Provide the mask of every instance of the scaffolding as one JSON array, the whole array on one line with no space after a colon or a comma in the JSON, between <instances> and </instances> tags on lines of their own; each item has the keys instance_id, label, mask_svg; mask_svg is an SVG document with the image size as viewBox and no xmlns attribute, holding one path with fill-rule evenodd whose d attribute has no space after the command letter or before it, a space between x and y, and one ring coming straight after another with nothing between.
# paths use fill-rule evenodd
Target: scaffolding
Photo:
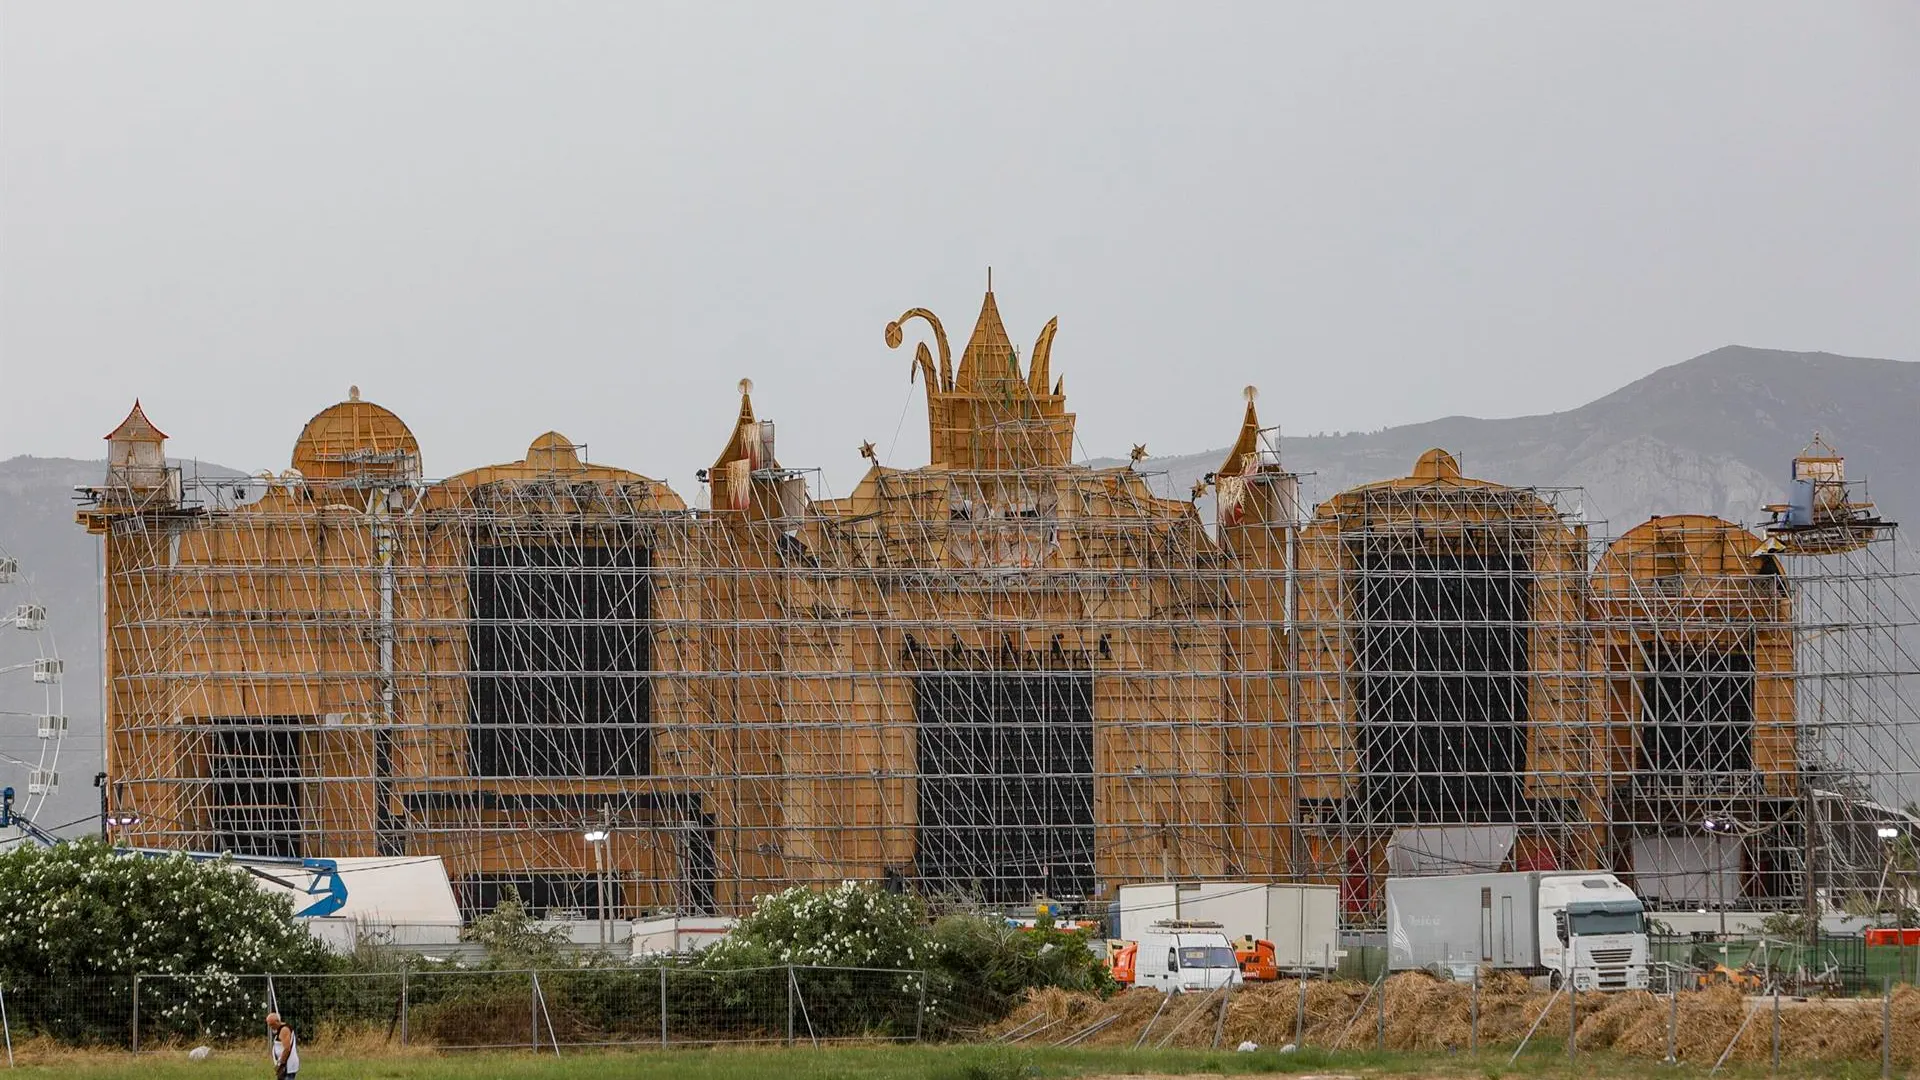
<instances>
[{"instance_id":1,"label":"scaffolding","mask_svg":"<svg viewBox=\"0 0 1920 1080\"><path fill-rule=\"evenodd\" d=\"M1120 883L1167 879L1298 880L1341 884L1350 918L1377 916L1383 875L1500 868L1614 868L1661 906L1798 910L1817 892L1834 902L1881 875L1876 830L1917 794L1909 611L1892 558L1895 527L1832 497L1762 535L1705 515L1657 518L1613 538L1595 535L1564 493L1470 479L1440 450L1423 455L1409 476L1341 492L1309 511L1260 426L1251 392L1233 451L1191 500L1157 497L1138 468L1073 465L1073 417L1050 370L1051 322L1023 371L990 292L957 369L938 318L917 308L886 328L890 347L923 319L939 352L918 344L913 371L926 385L932 463L912 469L870 464L850 496L828 500L777 460L773 423L756 418L748 383L700 509L648 476L589 462L564 435L542 434L520 460L428 482L405 423L354 393L307 424L288 471L235 481L181 477L138 407L116 433L107 482L86 492L81 522L104 538L109 792L118 839L137 845L269 855L443 857L469 913L516 893L544 915L742 912L759 895L797 883L868 879L957 904L1006 907L1045 897L1102 910Z\"/></svg>"}]
</instances>

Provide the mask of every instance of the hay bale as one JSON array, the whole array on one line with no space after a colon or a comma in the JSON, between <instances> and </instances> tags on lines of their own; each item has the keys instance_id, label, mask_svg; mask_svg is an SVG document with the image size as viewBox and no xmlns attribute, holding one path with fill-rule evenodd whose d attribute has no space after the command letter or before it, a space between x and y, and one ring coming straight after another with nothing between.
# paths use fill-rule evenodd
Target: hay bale
<instances>
[{"instance_id":1,"label":"hay bale","mask_svg":"<svg viewBox=\"0 0 1920 1080\"><path fill-rule=\"evenodd\" d=\"M1040 1040L1055 1041L1112 1015L1115 1021L1083 1042L1086 1046L1131 1047L1156 1011L1160 1014L1147 1043L1152 1044L1179 1027L1171 1046L1211 1047L1220 996L1188 993L1164 1002L1159 990L1134 988L1108 999L1053 989L1031 991L1019 1007L988 1033L996 1037L1030 1024L1056 1023ZM1471 985L1441 981L1418 972L1391 976L1384 985L1388 1048L1428 1050L1465 1049L1471 1041ZM1880 1053L1881 1001L1875 998L1783 1002L1781 1021L1783 1061L1877 1061ZM1771 1000L1746 998L1730 986L1681 994L1677 1052L1681 1060L1708 1066L1720 1057L1750 1007L1757 1010L1728 1061L1762 1062L1771 1054ZM1580 1048L1656 1060L1665 1055L1670 1003L1667 999L1636 991L1580 996ZM1479 992L1481 1047L1515 1046L1538 1018L1541 1038L1565 1038L1569 1003L1511 973L1485 973ZM1357 982L1308 980L1301 1046L1331 1048L1352 1023L1345 1048L1369 1048L1374 1044L1379 1004L1377 997L1354 1019L1370 985ZM1270 1047L1294 1042L1301 986L1286 980L1241 986L1230 995L1221 1044L1228 1047L1247 1041ZM1920 990L1905 986L1894 994L1894 1061L1908 1065L1920 1062Z\"/></svg>"}]
</instances>

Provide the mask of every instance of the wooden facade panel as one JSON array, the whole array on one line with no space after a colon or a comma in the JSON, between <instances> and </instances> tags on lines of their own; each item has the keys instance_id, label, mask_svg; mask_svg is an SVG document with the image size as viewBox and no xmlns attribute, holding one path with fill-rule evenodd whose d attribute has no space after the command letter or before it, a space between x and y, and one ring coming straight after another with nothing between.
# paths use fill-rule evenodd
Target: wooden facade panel
<instances>
[{"instance_id":1,"label":"wooden facade panel","mask_svg":"<svg viewBox=\"0 0 1920 1080\"><path fill-rule=\"evenodd\" d=\"M418 448L395 416L355 399L315 418L295 453L326 475L277 483L255 503L221 508L107 506L82 516L105 537L110 771L114 798L143 815L127 840L180 847L206 842L242 795L215 790L218 718L297 718L295 830L330 851L442 854L463 879L526 873L572 882L593 871L582 824L609 820L622 905L740 908L788 882L915 875L934 810L922 749L964 743L967 710L918 715L921 680L964 676L1016 688L980 707L1027 741L968 748L1001 772L980 790L1072 817L1087 783L1091 818L1034 826L1092 836L1090 900L1122 881L1230 875L1355 882L1379 876L1394 831L1422 824L1518 827L1526 859L1612 859L1660 787L1647 779L1649 695L1672 713L1655 664L1732 656L1746 684L1710 700L1743 713L1740 772L1766 797L1797 791L1792 603L1744 530L1708 519L1655 523L1622 539L1592 566L1586 530L1539 493L1462 477L1450 456L1430 451L1407 478L1351 489L1305 513L1294 480L1270 461L1250 402L1239 442L1212 484L1219 508L1210 532L1195 502L1158 497L1134 468L1074 465L1071 415L1049 374L1050 327L1024 371L990 297L957 368L935 319L925 373L932 465L904 471L873 463L851 495L828 502L793 497L801 474L781 468L748 396L710 479L713 507L694 511L658 480L584 461L561 435L541 435L522 459L429 484L417 477ZM497 739L539 746L541 775L483 771L484 748ZM519 634L539 653L475 666L492 642ZM644 759L593 772L611 747L644 746ZM1078 728L1090 765L1061 766ZM1402 820L1440 802L1436 821Z\"/></svg>"}]
</instances>

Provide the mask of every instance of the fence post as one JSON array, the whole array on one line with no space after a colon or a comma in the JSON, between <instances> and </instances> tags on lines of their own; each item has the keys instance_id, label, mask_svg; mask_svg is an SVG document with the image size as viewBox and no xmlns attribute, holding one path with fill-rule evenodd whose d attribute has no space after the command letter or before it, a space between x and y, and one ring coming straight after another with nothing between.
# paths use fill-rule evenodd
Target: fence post
<instances>
[{"instance_id":1,"label":"fence post","mask_svg":"<svg viewBox=\"0 0 1920 1080\"><path fill-rule=\"evenodd\" d=\"M1376 1049L1384 1049L1384 1042L1386 1015L1386 974L1383 970L1379 996L1376 1031Z\"/></svg>"},{"instance_id":2,"label":"fence post","mask_svg":"<svg viewBox=\"0 0 1920 1080\"><path fill-rule=\"evenodd\" d=\"M11 1070L14 1066L13 1048L11 1041L10 1024L7 1018L4 995L4 988L0 986L0 1032L4 1032L8 1066Z\"/></svg>"},{"instance_id":3,"label":"fence post","mask_svg":"<svg viewBox=\"0 0 1920 1080\"><path fill-rule=\"evenodd\" d=\"M1678 1018L1679 1010L1678 997L1679 989L1677 976L1672 976L1673 980L1670 991L1671 1003L1670 1016L1667 1035L1666 1055L1663 1061L1668 1064L1677 1064L1676 1051Z\"/></svg>"},{"instance_id":4,"label":"fence post","mask_svg":"<svg viewBox=\"0 0 1920 1080\"><path fill-rule=\"evenodd\" d=\"M660 1036L662 1049L667 1047L669 1042L668 1015L667 1007L668 999L667 987L668 971L664 961L658 969L659 975L659 1000Z\"/></svg>"},{"instance_id":5,"label":"fence post","mask_svg":"<svg viewBox=\"0 0 1920 1080\"><path fill-rule=\"evenodd\" d=\"M792 1047L795 1034L795 997L796 985L793 967L790 963L787 967L787 1020L786 1045Z\"/></svg>"},{"instance_id":6,"label":"fence post","mask_svg":"<svg viewBox=\"0 0 1920 1080\"><path fill-rule=\"evenodd\" d=\"M1478 1047L1479 1004L1478 1000L1480 987L1480 969L1477 963L1471 979L1470 992L1470 1038L1469 1053L1477 1056Z\"/></svg>"},{"instance_id":7,"label":"fence post","mask_svg":"<svg viewBox=\"0 0 1920 1080\"><path fill-rule=\"evenodd\" d=\"M139 1053L140 1029L139 1005L140 1001L140 975L136 973L133 977L132 1008L132 1028L131 1043L132 1053Z\"/></svg>"},{"instance_id":8,"label":"fence post","mask_svg":"<svg viewBox=\"0 0 1920 1080\"><path fill-rule=\"evenodd\" d=\"M1296 1008L1296 1019L1294 1044L1297 1052L1301 1047L1303 1040L1307 980L1306 974L1303 970L1299 975L1299 979Z\"/></svg>"},{"instance_id":9,"label":"fence post","mask_svg":"<svg viewBox=\"0 0 1920 1080\"><path fill-rule=\"evenodd\" d=\"M1883 987L1882 1040L1881 1080L1890 1080L1892 1074L1891 1063L1891 1043L1892 1029L1891 1024L1892 976L1885 976Z\"/></svg>"},{"instance_id":10,"label":"fence post","mask_svg":"<svg viewBox=\"0 0 1920 1080\"><path fill-rule=\"evenodd\" d=\"M928 972L922 971L918 980L919 989L914 1042L919 1043L923 1038L927 999Z\"/></svg>"},{"instance_id":11,"label":"fence post","mask_svg":"<svg viewBox=\"0 0 1920 1080\"><path fill-rule=\"evenodd\" d=\"M1217 1049L1221 1040L1230 1005L1234 984L1228 981L1225 985L1211 1048Z\"/></svg>"},{"instance_id":12,"label":"fence post","mask_svg":"<svg viewBox=\"0 0 1920 1080\"><path fill-rule=\"evenodd\" d=\"M562 1056L557 1031L554 1027L537 971L532 974L534 1000L537 1007L536 1017L543 1016L545 1017L551 1045L556 1057ZM538 1022L536 1018L535 1034L537 1039Z\"/></svg>"},{"instance_id":13,"label":"fence post","mask_svg":"<svg viewBox=\"0 0 1920 1080\"><path fill-rule=\"evenodd\" d=\"M539 1013L539 1002L537 977L529 970L530 980L529 996L530 1014L530 1049L537 1053L538 1049Z\"/></svg>"},{"instance_id":14,"label":"fence post","mask_svg":"<svg viewBox=\"0 0 1920 1080\"><path fill-rule=\"evenodd\" d=\"M1772 1049L1770 1075L1777 1074L1780 1062L1781 1042L1781 1030L1780 993L1776 983L1772 1005Z\"/></svg>"},{"instance_id":15,"label":"fence post","mask_svg":"<svg viewBox=\"0 0 1920 1080\"><path fill-rule=\"evenodd\" d=\"M409 1045L409 995L408 972L407 966L403 963L400 969L400 1029L401 1043L403 1047Z\"/></svg>"},{"instance_id":16,"label":"fence post","mask_svg":"<svg viewBox=\"0 0 1920 1080\"><path fill-rule=\"evenodd\" d=\"M1569 1035L1567 1048L1569 1063L1573 1062L1577 1055L1578 996L1577 979L1577 966L1574 966L1567 984L1569 992Z\"/></svg>"}]
</instances>

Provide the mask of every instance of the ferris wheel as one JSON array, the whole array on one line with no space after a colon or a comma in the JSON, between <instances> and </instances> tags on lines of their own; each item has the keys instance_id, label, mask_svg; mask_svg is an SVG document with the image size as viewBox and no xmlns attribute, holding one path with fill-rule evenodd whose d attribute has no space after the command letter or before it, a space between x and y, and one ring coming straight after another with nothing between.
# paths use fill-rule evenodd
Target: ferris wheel
<instances>
[{"instance_id":1,"label":"ferris wheel","mask_svg":"<svg viewBox=\"0 0 1920 1080\"><path fill-rule=\"evenodd\" d=\"M14 810L29 820L59 788L59 757L68 729L63 693L65 669L57 649L46 606L35 593L28 572L4 547L0 547L0 662L0 735L9 736L9 750L22 747L16 736L35 731L38 743L22 753L0 752L0 784L16 789Z\"/></svg>"}]
</instances>

